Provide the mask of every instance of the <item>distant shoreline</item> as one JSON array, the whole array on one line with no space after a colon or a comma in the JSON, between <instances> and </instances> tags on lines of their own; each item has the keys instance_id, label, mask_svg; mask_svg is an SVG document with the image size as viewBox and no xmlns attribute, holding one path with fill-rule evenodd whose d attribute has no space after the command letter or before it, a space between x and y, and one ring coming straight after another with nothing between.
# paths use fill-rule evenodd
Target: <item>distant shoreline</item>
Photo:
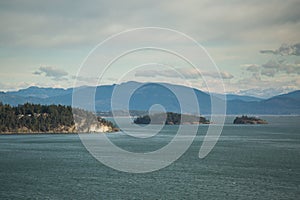
<instances>
[{"instance_id":1,"label":"distant shoreline","mask_svg":"<svg viewBox=\"0 0 300 200\"><path fill-rule=\"evenodd\" d=\"M272 117L275 116L273 117L280 116L284 117L287 116L300 116L300 114L295 114L285 115L281 114L277 115L271 114L252 114L243 113L239 114L235 114L221 115L212 115L215 116L225 116L234 117L242 115L257 116L268 116ZM211 115L207 115L203 114L202 116L213 116Z\"/></svg>"},{"instance_id":2,"label":"distant shoreline","mask_svg":"<svg viewBox=\"0 0 300 200\"><path fill-rule=\"evenodd\" d=\"M266 114L245 114L243 115L256 116L265 116L274 117L278 116L287 117L296 117L300 116L300 114L283 115L282 114L278 115ZM214 116L218 116L222 117L223 116L234 117L239 116L244 114L236 114L220 115L210 115L202 114L204 115L200 115L206 117ZM106 118L133 118L136 116L101 116L99 117Z\"/></svg>"},{"instance_id":3,"label":"distant shoreline","mask_svg":"<svg viewBox=\"0 0 300 200\"><path fill-rule=\"evenodd\" d=\"M32 133L22 132L14 133L16 132L6 133L1 132L0 135L71 135L88 134L114 134L118 132L104 132L98 133L99 132L95 133L93 132L81 133L73 132L67 133L59 132L61 133L45 132L36 132ZM119 132L121 131L117 131Z\"/></svg>"}]
</instances>

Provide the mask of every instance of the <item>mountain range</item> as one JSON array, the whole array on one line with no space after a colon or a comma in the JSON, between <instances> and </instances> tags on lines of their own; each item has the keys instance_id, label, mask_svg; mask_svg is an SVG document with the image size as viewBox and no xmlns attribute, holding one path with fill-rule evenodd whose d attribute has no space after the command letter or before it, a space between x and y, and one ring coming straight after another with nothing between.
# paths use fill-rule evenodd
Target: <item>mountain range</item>
<instances>
[{"instance_id":1,"label":"mountain range","mask_svg":"<svg viewBox=\"0 0 300 200\"><path fill-rule=\"evenodd\" d=\"M112 100L113 90L118 91L116 98L113 98L113 110L137 110L142 111L149 110L153 105L158 104L162 105L166 111L175 112L194 113L195 109L195 102L189 95L194 92L196 100L200 108L200 114L210 114L211 108L211 97L216 103L225 101L225 98L217 94L209 94L197 89L179 85L160 83L141 83L132 81L124 83L109 85L104 85L95 87L89 86L84 86L77 88L62 89L60 88L42 88L34 86L16 91L4 92L0 92L0 101L5 104L15 105L22 104L27 102L47 105L51 104L72 105L72 101L73 91L82 94L80 107L88 110L91 106L86 98L86 94L93 94L95 91L95 107L98 112L107 112L112 110L111 100ZM267 99L261 99L256 97L228 94L226 96L227 109L226 110L227 114L266 114L279 115L300 114L300 90L280 95ZM133 88L138 88L130 95L130 99L126 102L126 94Z\"/></svg>"}]
</instances>

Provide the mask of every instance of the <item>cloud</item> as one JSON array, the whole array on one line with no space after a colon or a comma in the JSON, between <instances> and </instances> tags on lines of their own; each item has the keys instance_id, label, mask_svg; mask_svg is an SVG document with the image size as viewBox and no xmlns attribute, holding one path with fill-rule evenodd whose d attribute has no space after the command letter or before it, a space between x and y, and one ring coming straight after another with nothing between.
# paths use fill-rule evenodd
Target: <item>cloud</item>
<instances>
[{"instance_id":1,"label":"cloud","mask_svg":"<svg viewBox=\"0 0 300 200\"><path fill-rule=\"evenodd\" d=\"M271 68L267 69L269 68L265 69L262 69L261 71L261 75L272 77L274 77L276 73L276 70L274 69L269 69Z\"/></svg>"},{"instance_id":2,"label":"cloud","mask_svg":"<svg viewBox=\"0 0 300 200\"><path fill-rule=\"evenodd\" d=\"M278 49L274 50L261 50L260 53L267 54L281 55L284 56L291 55L300 56L300 43L297 43L292 45L286 44L282 44Z\"/></svg>"},{"instance_id":3,"label":"cloud","mask_svg":"<svg viewBox=\"0 0 300 200\"><path fill-rule=\"evenodd\" d=\"M274 75L275 72L276 72L281 73L292 74L299 75L300 73L300 65L295 63L290 63L286 61L277 62L273 60L272 60L262 65L262 71L263 71L267 74L271 74L271 76L275 76ZM274 72L270 72L273 71L274 71ZM273 73L273 75L272 74Z\"/></svg>"},{"instance_id":4,"label":"cloud","mask_svg":"<svg viewBox=\"0 0 300 200\"><path fill-rule=\"evenodd\" d=\"M265 54L275 54L275 51L273 50L260 50L260 53Z\"/></svg>"},{"instance_id":5,"label":"cloud","mask_svg":"<svg viewBox=\"0 0 300 200\"><path fill-rule=\"evenodd\" d=\"M286 60L278 60L280 61L273 60L269 60L269 61L261 65L255 65L257 64L249 65L243 65L248 67L244 70L251 72L249 73L252 73L252 76L260 77L260 75L271 77L273 77L277 74L282 74L297 75L295 76L300 75L300 64L295 62L296 63L291 63Z\"/></svg>"},{"instance_id":6,"label":"cloud","mask_svg":"<svg viewBox=\"0 0 300 200\"><path fill-rule=\"evenodd\" d=\"M36 71L32 73L35 75L41 75L43 73L40 71Z\"/></svg>"},{"instance_id":7,"label":"cloud","mask_svg":"<svg viewBox=\"0 0 300 200\"><path fill-rule=\"evenodd\" d=\"M67 75L52 74L39 69L33 73L37 76L33 77L30 66L34 66L40 60L49 60L53 63L57 63L61 66L77 66L88 53L91 48L111 35L127 29L148 26L168 27L188 34L205 47L222 71L221 76L231 82L235 82L250 74L253 81L244 85L256 87L257 82L270 79L264 87L276 80L279 75L299 75L299 69L295 63L279 63L278 66L269 64L264 66L260 64L247 67L244 74L239 74L239 69L233 68L245 62L261 63L261 59L257 55L257 49L268 49L260 51L265 54L286 55L299 55L299 37L300 23L299 0L282 1L278 0L270 1L245 1L239 0L214 2L206 0L200 1L192 0L184 4L180 0L168 1L147 1L131 0L125 3L120 3L102 0L98 1L93 0L88 2L65 0L57 2L30 0L26 1L0 1L0 43L1 49L5 54L0 65L0 67L14 66L16 70L25 65L19 72L29 75L28 82L40 80L41 76L57 80L67 79ZM177 72L163 71L150 71L136 73L139 77L157 76L173 78L178 76ZM181 73L193 81L197 81L198 73L187 71ZM1 79L15 79L15 70L11 69L7 75L1 75ZM202 74L213 78L219 74L208 72L202 72ZM63 68L71 74L75 74L73 68ZM78 79L84 83L92 80L79 77ZM291 44L279 46L278 41ZM161 37L162 43L170 38ZM134 39L145 39L144 36L138 36ZM234 72L236 77L224 71ZM41 57L37 59L37 51ZM175 46L182 44L170 43ZM61 81L60 84L70 85ZM22 59L25 54L28 58ZM129 40L125 42L136 42ZM276 44L277 46L267 46Z\"/></svg>"},{"instance_id":8,"label":"cloud","mask_svg":"<svg viewBox=\"0 0 300 200\"><path fill-rule=\"evenodd\" d=\"M41 67L36 71L32 73L35 75L44 75L45 77L49 77L53 79L54 80L67 80L66 76L69 74L65 71L61 69L56 68L51 66L44 66L46 67Z\"/></svg>"},{"instance_id":9,"label":"cloud","mask_svg":"<svg viewBox=\"0 0 300 200\"><path fill-rule=\"evenodd\" d=\"M243 95L254 96L262 98L268 98L272 97L276 95L287 93L292 91L295 90L287 87L270 87L268 88L255 88L244 90L239 91L238 94Z\"/></svg>"},{"instance_id":10,"label":"cloud","mask_svg":"<svg viewBox=\"0 0 300 200\"><path fill-rule=\"evenodd\" d=\"M98 79L95 77L91 77L77 76L73 76L75 75L71 76L71 79L78 81L87 82L91 82L91 80L94 81Z\"/></svg>"},{"instance_id":11,"label":"cloud","mask_svg":"<svg viewBox=\"0 0 300 200\"><path fill-rule=\"evenodd\" d=\"M280 41L288 35L297 38L298 34L293 34L295 25L300 22L299 5L298 0L292 0L288 2L277 0L270 4L269 1L246 2L241 0L235 1L221 1L217 3L206 1L191 0L183 5L181 0L167 1L157 1L153 2L134 0L129 1L125 3L117 3L114 1L99 1L93 0L88 2L65 0L58 3L30 0L25 2L21 1L8 1L0 3L0 19L10 19L8 20L0 20L1 31L0 36L5 44L12 43L16 45L45 47L53 46L57 47L66 45L83 44L93 44L98 43L100 38L116 33L125 29L144 26L153 26L170 27L179 30L185 30L185 32L198 37L197 39L204 41L230 41L234 42L242 40L253 41L261 39L261 38L276 41ZM268 35L268 37L261 37L261 35ZM133 7L136 12L131 12ZM201 24L196 27L195 24Z\"/></svg>"},{"instance_id":12,"label":"cloud","mask_svg":"<svg viewBox=\"0 0 300 200\"><path fill-rule=\"evenodd\" d=\"M265 76L261 77L261 72L259 73L255 73L250 76L245 78L241 78L241 79L237 81L233 81L229 83L225 83L226 88L228 92L243 95L258 96L256 97L268 98L278 94L290 92L296 90L298 90L300 86L300 82L298 77L296 76L291 76L287 74L282 74L282 75L275 78L267 76Z\"/></svg>"},{"instance_id":13,"label":"cloud","mask_svg":"<svg viewBox=\"0 0 300 200\"><path fill-rule=\"evenodd\" d=\"M219 78L220 75L223 79L232 79L234 76L231 74L227 72L220 72L220 74L214 72L206 71L200 73L199 71L195 69L191 69L181 68L182 69L164 70L156 70L152 69L146 70L140 70L135 73L135 76L138 77L158 77L177 78L194 79L198 79L202 77L200 76L208 76L214 78Z\"/></svg>"},{"instance_id":14,"label":"cloud","mask_svg":"<svg viewBox=\"0 0 300 200\"><path fill-rule=\"evenodd\" d=\"M221 75L223 79L231 79L235 77L231 74L227 72L221 72Z\"/></svg>"},{"instance_id":15,"label":"cloud","mask_svg":"<svg viewBox=\"0 0 300 200\"><path fill-rule=\"evenodd\" d=\"M270 60L266 63L261 65L262 68L269 69L274 69L279 70L281 67L280 63L275 61L276 60Z\"/></svg>"},{"instance_id":16,"label":"cloud","mask_svg":"<svg viewBox=\"0 0 300 200\"><path fill-rule=\"evenodd\" d=\"M203 72L202 74L205 76L209 76L213 78L219 78L219 74L221 77L221 78L226 79L231 79L235 77L231 74L227 72L222 72L224 71L220 72L220 74L213 72Z\"/></svg>"},{"instance_id":17,"label":"cloud","mask_svg":"<svg viewBox=\"0 0 300 200\"><path fill-rule=\"evenodd\" d=\"M135 76L138 77L157 77L159 76L173 78L180 77L180 74L182 75L184 75L180 73L175 71L173 70L154 70L150 69L148 70L140 70L136 72L135 71Z\"/></svg>"},{"instance_id":18,"label":"cloud","mask_svg":"<svg viewBox=\"0 0 300 200\"><path fill-rule=\"evenodd\" d=\"M259 69L259 65L255 64L247 64L242 66L248 67L246 69L246 70L252 72L257 72Z\"/></svg>"},{"instance_id":19,"label":"cloud","mask_svg":"<svg viewBox=\"0 0 300 200\"><path fill-rule=\"evenodd\" d=\"M3 91L15 91L17 87L18 88L26 88L35 84L31 83L23 82L14 83L4 82L0 82L0 89L1 93Z\"/></svg>"}]
</instances>

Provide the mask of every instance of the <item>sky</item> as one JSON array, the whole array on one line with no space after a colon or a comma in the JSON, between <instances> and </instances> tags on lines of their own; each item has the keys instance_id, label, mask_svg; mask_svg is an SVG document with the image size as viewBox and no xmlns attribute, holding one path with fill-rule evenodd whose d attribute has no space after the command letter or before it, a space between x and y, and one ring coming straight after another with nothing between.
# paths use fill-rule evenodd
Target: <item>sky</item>
<instances>
[{"instance_id":1,"label":"sky","mask_svg":"<svg viewBox=\"0 0 300 200\"><path fill-rule=\"evenodd\" d=\"M300 0L285 1L275 0L247 1L240 0L220 1L181 1L177 0L169 1L143 1L139 0L119 1L87 1L74 0L48 1L30 0L0 1L0 91L17 90L31 86L68 88L73 86L94 84L100 75L99 71L104 69L101 62L91 63L90 74L81 77L81 69L90 52L100 43L115 34L128 30L145 27L162 27L183 33L191 37L203 47L217 66L224 83L226 93L249 95L266 98L275 95L300 89ZM193 69L177 57L171 56L167 53L148 50L133 53L121 59L113 65L101 83L106 84L132 80L139 81L164 81L172 83L185 84L199 89L206 90L204 82ZM170 48L174 46L179 47L194 58L205 56L195 54L194 46L185 41L176 39L176 35L167 37L163 31L154 33L139 35L137 32L129 38L124 37L118 44L107 44L105 51L99 51L96 58L106 60L112 56L115 49L125 49L133 43L137 43L144 39L153 40L154 35L161 40L156 44L164 45L167 41ZM215 72L208 69L202 69L201 75L211 78L216 78ZM211 87L212 92L220 92L217 87ZM142 66L134 71L133 66ZM180 74L184 76L184 80L179 78Z\"/></svg>"}]
</instances>

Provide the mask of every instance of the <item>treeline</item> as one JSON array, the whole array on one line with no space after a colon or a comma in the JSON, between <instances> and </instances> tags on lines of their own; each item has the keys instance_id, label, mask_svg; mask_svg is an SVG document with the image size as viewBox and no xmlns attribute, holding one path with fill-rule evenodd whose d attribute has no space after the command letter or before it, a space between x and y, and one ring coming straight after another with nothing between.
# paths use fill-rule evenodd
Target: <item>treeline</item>
<instances>
[{"instance_id":1,"label":"treeline","mask_svg":"<svg viewBox=\"0 0 300 200\"><path fill-rule=\"evenodd\" d=\"M254 117L248 117L247 115L243 115L240 117L236 117L233 122L235 124L267 124L268 122L262 119L261 119Z\"/></svg>"},{"instance_id":2,"label":"treeline","mask_svg":"<svg viewBox=\"0 0 300 200\"><path fill-rule=\"evenodd\" d=\"M24 105L20 105L13 107L7 104L4 105L1 101L0 103L0 132L46 132L54 130L60 127L70 127L74 126L74 121L71 106L53 105L45 105L26 103Z\"/></svg>"},{"instance_id":3,"label":"treeline","mask_svg":"<svg viewBox=\"0 0 300 200\"><path fill-rule=\"evenodd\" d=\"M171 112L166 112L168 113L159 113L151 115L145 115L137 117L134 121L134 123L139 124L151 124L149 123L156 124L177 125L182 124L209 124L210 122L206 118L199 116L190 115L186 114L175 113Z\"/></svg>"}]
</instances>

